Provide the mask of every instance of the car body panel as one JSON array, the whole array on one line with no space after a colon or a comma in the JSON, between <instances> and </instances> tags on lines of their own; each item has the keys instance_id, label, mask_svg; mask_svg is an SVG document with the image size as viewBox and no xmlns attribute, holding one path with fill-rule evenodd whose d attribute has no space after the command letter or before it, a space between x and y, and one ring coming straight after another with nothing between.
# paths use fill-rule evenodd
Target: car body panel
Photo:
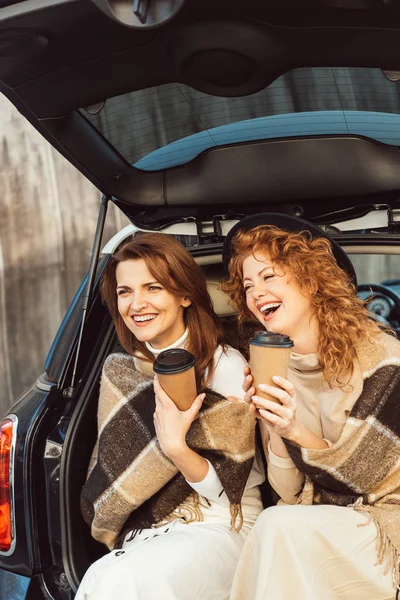
<instances>
[{"instance_id":1,"label":"car body panel","mask_svg":"<svg viewBox=\"0 0 400 600\"><path fill-rule=\"evenodd\" d=\"M30 578L0 569L0 597L4 600L27 600L28 589L30 584Z\"/></svg>"}]
</instances>

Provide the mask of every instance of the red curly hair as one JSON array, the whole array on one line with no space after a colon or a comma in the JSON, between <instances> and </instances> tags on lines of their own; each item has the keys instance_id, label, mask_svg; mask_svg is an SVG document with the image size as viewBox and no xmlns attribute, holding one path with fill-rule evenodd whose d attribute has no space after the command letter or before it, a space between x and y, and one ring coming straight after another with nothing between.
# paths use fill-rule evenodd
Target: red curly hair
<instances>
[{"instance_id":1,"label":"red curly hair","mask_svg":"<svg viewBox=\"0 0 400 600\"><path fill-rule=\"evenodd\" d=\"M251 230L239 230L232 240L234 252L229 265L229 277L222 282L221 289L230 296L231 302L238 312L240 320L254 316L248 308L243 287L243 262L246 257L259 251L267 251L271 260L284 271L295 277L303 294L309 298L314 308L318 329L318 359L327 382L344 387L348 382L353 370L353 362L356 355L355 345L363 338L370 339L371 335L381 330L372 320L362 301L357 297L355 288L347 272L340 268L333 254L330 242L324 238L313 238L309 231L290 232L268 225L261 225ZM342 381L344 374L347 381Z\"/></svg>"}]
</instances>

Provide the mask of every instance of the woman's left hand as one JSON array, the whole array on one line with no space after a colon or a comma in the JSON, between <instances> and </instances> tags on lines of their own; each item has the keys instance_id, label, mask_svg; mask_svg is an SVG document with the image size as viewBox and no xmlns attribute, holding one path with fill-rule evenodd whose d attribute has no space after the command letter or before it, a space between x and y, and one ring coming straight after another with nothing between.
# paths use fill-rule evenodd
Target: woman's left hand
<instances>
[{"instance_id":1,"label":"woman's left hand","mask_svg":"<svg viewBox=\"0 0 400 600\"><path fill-rule=\"evenodd\" d=\"M252 396L252 401L257 408L261 419L267 423L269 429L280 436L289 440L297 438L298 430L298 424L296 418L296 395L294 387L292 383L283 377L273 376L273 382L280 387L276 387L266 384L260 384L259 388L263 391L276 398L280 403L265 399L256 395Z\"/></svg>"},{"instance_id":2,"label":"woman's left hand","mask_svg":"<svg viewBox=\"0 0 400 600\"><path fill-rule=\"evenodd\" d=\"M184 411L179 410L171 398L165 392L162 388L156 376L154 377L154 387L156 403L156 409L154 413L154 422L157 438L164 454L172 460L178 455L187 449L186 438L187 433L192 423L198 414L205 396L204 393L197 396L188 410Z\"/></svg>"}]
</instances>

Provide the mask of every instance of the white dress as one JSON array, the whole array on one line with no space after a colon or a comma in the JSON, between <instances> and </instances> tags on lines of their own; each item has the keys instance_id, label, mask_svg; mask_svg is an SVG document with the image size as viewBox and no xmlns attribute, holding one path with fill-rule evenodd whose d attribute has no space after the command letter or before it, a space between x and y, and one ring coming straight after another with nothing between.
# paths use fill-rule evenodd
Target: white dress
<instances>
[{"instance_id":1,"label":"white dress","mask_svg":"<svg viewBox=\"0 0 400 600\"><path fill-rule=\"evenodd\" d=\"M296 495L301 489L305 477L297 470L291 459L275 456L269 444L266 451L268 466L268 479L281 498L277 506L268 508L259 516L245 543L235 576L230 600L394 600L396 592L392 580L392 573L386 570L384 565L377 565L376 540L377 531L374 524L366 515L351 508L328 505L315 505L309 506L295 505L297 501ZM338 440L352 406L362 391L362 374L357 361L347 394L339 389L330 389L325 383L315 354L301 356L293 353L290 360L288 377L295 387L297 398L297 414L300 421L330 445Z\"/></svg>"},{"instance_id":2,"label":"white dress","mask_svg":"<svg viewBox=\"0 0 400 600\"><path fill-rule=\"evenodd\" d=\"M166 600L228 600L234 574L244 542L258 515L263 510L259 486L266 479L259 455L252 469L242 501L244 523L240 532L230 531L231 518L228 500L217 475L211 464L204 480L197 483L189 483L195 491L208 500L210 507L202 509L203 521L185 524L178 520L156 529L144 529L133 538L131 534L127 535L121 550L111 551L94 563L85 574L74 600ZM215 351L215 370L207 386L225 396L243 397L243 372L246 362L238 351L229 347L225 353L220 346ZM184 347L187 336L187 331L183 337L167 348ZM164 349L155 351L152 347L148 346L156 357Z\"/></svg>"}]
</instances>

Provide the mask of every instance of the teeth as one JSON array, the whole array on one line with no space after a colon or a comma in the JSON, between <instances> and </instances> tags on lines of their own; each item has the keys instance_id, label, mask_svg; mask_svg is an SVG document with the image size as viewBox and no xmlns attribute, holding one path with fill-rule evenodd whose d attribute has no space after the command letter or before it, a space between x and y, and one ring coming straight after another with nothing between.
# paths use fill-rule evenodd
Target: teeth
<instances>
[{"instance_id":1,"label":"teeth","mask_svg":"<svg viewBox=\"0 0 400 600\"><path fill-rule=\"evenodd\" d=\"M145 315L143 316L134 316L134 321L136 322L140 322L152 320L158 315Z\"/></svg>"},{"instance_id":2,"label":"teeth","mask_svg":"<svg viewBox=\"0 0 400 600\"><path fill-rule=\"evenodd\" d=\"M263 305L260 309L261 312L264 312L272 308L276 308L280 306L282 304L279 302L275 302L277 303L270 303Z\"/></svg>"}]
</instances>

